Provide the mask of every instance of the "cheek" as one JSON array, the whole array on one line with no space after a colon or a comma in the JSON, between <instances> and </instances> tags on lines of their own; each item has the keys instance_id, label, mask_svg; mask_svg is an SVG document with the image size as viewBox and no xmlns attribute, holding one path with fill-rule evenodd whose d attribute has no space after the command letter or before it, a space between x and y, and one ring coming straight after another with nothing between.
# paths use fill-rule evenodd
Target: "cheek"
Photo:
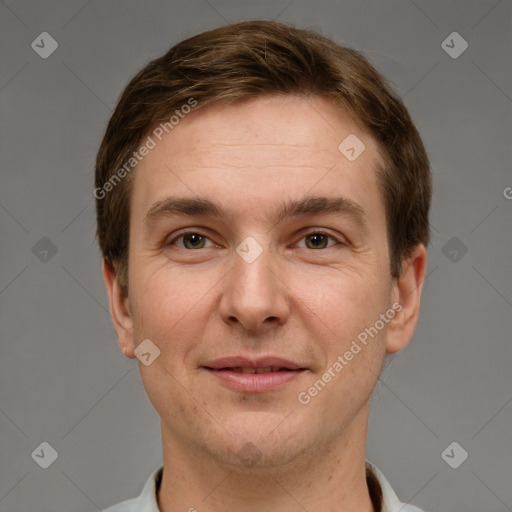
<instances>
[{"instance_id":1,"label":"cheek","mask_svg":"<svg viewBox=\"0 0 512 512\"><path fill-rule=\"evenodd\" d=\"M323 395L315 398L317 405L332 410L354 413L356 409L366 402L378 378L385 353L385 327L376 331L371 329L387 309L389 300L388 295L387 281L379 277L377 272L367 273L344 270L329 275L329 279L311 278L302 278L303 286L296 285L297 293L302 293L302 301L305 305L299 315L303 318L309 339L316 345L318 358L322 361L323 368L311 376L307 386L313 386L302 390L309 394L308 389L314 394Z\"/></svg>"},{"instance_id":2,"label":"cheek","mask_svg":"<svg viewBox=\"0 0 512 512\"><path fill-rule=\"evenodd\" d=\"M379 280L377 274L372 275L367 272L358 272L353 269L344 269L340 271L331 271L327 273L307 274L297 275L293 282L293 290L298 299L296 305L302 309L301 315L305 315L324 332L326 332L332 346L343 345L362 330L375 322L388 306L389 292L382 279Z\"/></svg>"},{"instance_id":3,"label":"cheek","mask_svg":"<svg viewBox=\"0 0 512 512\"><path fill-rule=\"evenodd\" d=\"M347 282L332 283L329 292L325 292L317 303L316 310L312 304L306 322L308 330L308 338L315 343L323 367L312 375L303 391L311 398L319 409L324 410L334 426L341 418L350 419L368 399L379 377L385 354L386 323L381 327L380 315L387 311L386 294L372 286L363 287L362 283L355 282L354 286L349 286ZM375 329L376 321L381 329Z\"/></svg>"},{"instance_id":4,"label":"cheek","mask_svg":"<svg viewBox=\"0 0 512 512\"><path fill-rule=\"evenodd\" d=\"M167 333L172 336L173 330L182 328L184 322L190 325L190 318L203 308L208 299L207 291L213 287L216 281L212 278L208 280L208 275L204 273L193 274L189 271L185 273L176 268L171 268L167 263L158 268L144 267L139 274L134 271L132 288L134 297L133 308L134 322L139 329L161 337Z\"/></svg>"},{"instance_id":5,"label":"cheek","mask_svg":"<svg viewBox=\"0 0 512 512\"><path fill-rule=\"evenodd\" d=\"M188 382L195 369L195 361L192 355L204 342L210 332L206 327L212 316L212 297L216 297L216 288L219 284L219 275L214 272L185 272L176 267L172 268L167 264L157 268L146 269L134 280L133 293L136 298L132 308L134 331L136 343L146 338L151 340L160 348L159 364L183 385ZM169 374L162 374L162 378L170 382L171 387L182 388L172 380ZM148 370L147 379L158 378ZM141 368L142 373L150 368Z\"/></svg>"},{"instance_id":6,"label":"cheek","mask_svg":"<svg viewBox=\"0 0 512 512\"><path fill-rule=\"evenodd\" d=\"M211 287L201 279L191 279L190 272L185 276L176 269L170 269L163 266L157 270L148 267L133 272L133 284L131 288L134 298L132 308L135 342L148 338L159 347L160 354L153 364L146 367L139 364L142 382L151 401L156 409L172 423L178 421L180 416L184 414L194 415L197 405L183 393L183 387L190 388L190 373L192 369L186 356L195 346L199 344L204 333L204 325L199 318L207 318L206 306L209 297L204 295ZM168 403L173 403L174 407L168 407Z\"/></svg>"}]
</instances>

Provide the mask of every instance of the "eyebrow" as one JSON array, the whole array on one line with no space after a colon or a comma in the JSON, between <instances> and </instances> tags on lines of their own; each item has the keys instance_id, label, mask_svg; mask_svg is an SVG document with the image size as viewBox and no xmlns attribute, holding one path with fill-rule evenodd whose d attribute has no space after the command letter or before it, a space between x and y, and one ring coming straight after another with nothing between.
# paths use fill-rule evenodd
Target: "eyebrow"
<instances>
[{"instance_id":1,"label":"eyebrow","mask_svg":"<svg viewBox=\"0 0 512 512\"><path fill-rule=\"evenodd\" d=\"M269 213L269 219L274 223L290 218L323 214L341 214L353 219L364 228L368 226L367 217L362 207L357 203L347 198L341 197L307 196L300 199L295 199L285 202ZM167 197L152 204L145 216L144 223L149 226L162 218L184 215L189 216L211 216L227 220L232 219L233 214L220 205L206 198L186 197Z\"/></svg>"}]
</instances>

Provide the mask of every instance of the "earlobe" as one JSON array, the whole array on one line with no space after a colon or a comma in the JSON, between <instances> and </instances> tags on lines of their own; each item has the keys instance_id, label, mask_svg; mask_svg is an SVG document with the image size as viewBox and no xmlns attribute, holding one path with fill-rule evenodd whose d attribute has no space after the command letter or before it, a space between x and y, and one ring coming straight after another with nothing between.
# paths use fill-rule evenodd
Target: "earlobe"
<instances>
[{"instance_id":1,"label":"earlobe","mask_svg":"<svg viewBox=\"0 0 512 512\"><path fill-rule=\"evenodd\" d=\"M118 337L120 349L126 357L134 358L133 323L130 307L129 300L123 293L119 284L116 271L112 265L111 265L103 259L102 268L103 275L109 299L111 317L114 328Z\"/></svg>"},{"instance_id":2,"label":"earlobe","mask_svg":"<svg viewBox=\"0 0 512 512\"><path fill-rule=\"evenodd\" d=\"M393 320L389 324L386 343L386 352L391 354L399 351L406 347L412 337L417 324L419 314L420 306L421 293L425 277L427 260L427 252L424 244L419 244L413 251L409 258L402 262L402 271L399 277L394 284L394 289L392 294L393 300L400 304L401 309L397 313Z\"/></svg>"}]
</instances>

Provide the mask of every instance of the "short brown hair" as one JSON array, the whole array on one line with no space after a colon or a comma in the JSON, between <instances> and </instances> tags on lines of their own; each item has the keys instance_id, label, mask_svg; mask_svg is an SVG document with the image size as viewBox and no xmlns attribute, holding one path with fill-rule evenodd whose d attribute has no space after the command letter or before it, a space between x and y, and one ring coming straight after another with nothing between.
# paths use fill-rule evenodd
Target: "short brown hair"
<instances>
[{"instance_id":1,"label":"short brown hair","mask_svg":"<svg viewBox=\"0 0 512 512\"><path fill-rule=\"evenodd\" d=\"M193 99L200 108L213 103L228 103L270 94L314 95L329 99L347 111L378 142L383 163L378 173L379 185L384 198L391 265L390 274L395 278L400 275L401 263L419 243L429 245L429 212L431 197L431 176L429 160L419 134L404 104L385 79L359 51L339 45L318 33L272 21L253 20L232 24L198 34L175 45L165 54L146 65L127 85L110 119L96 159L95 187L98 241L105 261L116 268L120 284L124 292L128 293L127 273L129 242L129 221L131 186L131 172L121 172L148 133L161 123L169 122L169 116Z\"/></svg>"}]
</instances>

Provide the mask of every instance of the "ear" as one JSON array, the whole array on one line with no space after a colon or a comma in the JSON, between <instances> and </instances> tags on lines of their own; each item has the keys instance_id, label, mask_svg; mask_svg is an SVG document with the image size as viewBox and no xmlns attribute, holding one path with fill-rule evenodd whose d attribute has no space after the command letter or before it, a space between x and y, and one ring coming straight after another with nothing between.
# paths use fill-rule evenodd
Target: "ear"
<instances>
[{"instance_id":1,"label":"ear","mask_svg":"<svg viewBox=\"0 0 512 512\"><path fill-rule=\"evenodd\" d=\"M395 317L391 320L388 326L386 345L386 352L390 354L395 353L406 347L412 337L417 324L420 307L420 298L426 271L427 257L427 252L424 244L419 244L414 250L410 257L402 262L402 271L398 279L393 283L392 298L396 313Z\"/></svg>"},{"instance_id":2,"label":"ear","mask_svg":"<svg viewBox=\"0 0 512 512\"><path fill-rule=\"evenodd\" d=\"M120 349L126 357L134 358L133 324L128 297L124 295L119 284L116 271L109 263L103 260L102 267L103 276L108 294L112 322L115 330L118 337Z\"/></svg>"}]
</instances>

